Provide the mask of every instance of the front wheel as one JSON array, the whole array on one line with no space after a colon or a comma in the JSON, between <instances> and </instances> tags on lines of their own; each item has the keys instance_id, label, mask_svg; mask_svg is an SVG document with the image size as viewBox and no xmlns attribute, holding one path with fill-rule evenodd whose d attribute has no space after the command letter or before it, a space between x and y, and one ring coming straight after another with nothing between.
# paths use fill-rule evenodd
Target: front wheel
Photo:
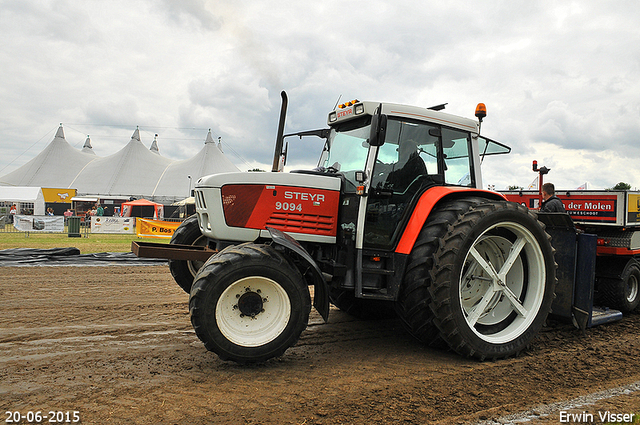
<instances>
[{"instance_id":1,"label":"front wheel","mask_svg":"<svg viewBox=\"0 0 640 425\"><path fill-rule=\"evenodd\" d=\"M201 232L198 224L197 215L194 214L183 221L174 233L169 244L191 245L200 246L207 246L208 242L208 238L204 236ZM190 293L191 288L195 276L204 263L203 261L195 260L169 260L169 269L175 281L186 293Z\"/></svg>"},{"instance_id":2,"label":"front wheel","mask_svg":"<svg viewBox=\"0 0 640 425\"><path fill-rule=\"evenodd\" d=\"M433 282L430 288L432 299L431 308L435 316L435 323L442 337L454 351L466 356L497 359L516 355L530 343L543 325L551 309L556 284L554 255L550 240L543 227L530 212L518 204L502 201L493 201L474 207L461 216L448 231L440 248L434 257Z\"/></svg>"},{"instance_id":3,"label":"front wheel","mask_svg":"<svg viewBox=\"0 0 640 425\"><path fill-rule=\"evenodd\" d=\"M228 247L209 259L199 271L193 285L189 302L191 321L197 334L207 349L216 353L224 360L231 360L242 363L258 362L282 355L288 348L296 343L302 331L306 328L311 307L309 290L300 272L281 254L271 246L246 243L241 245Z\"/></svg>"}]
</instances>

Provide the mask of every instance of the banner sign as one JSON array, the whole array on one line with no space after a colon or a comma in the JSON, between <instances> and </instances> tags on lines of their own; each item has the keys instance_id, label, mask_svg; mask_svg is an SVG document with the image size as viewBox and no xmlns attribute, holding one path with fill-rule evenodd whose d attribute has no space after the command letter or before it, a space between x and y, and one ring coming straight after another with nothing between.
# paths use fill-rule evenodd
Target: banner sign
<instances>
[{"instance_id":1,"label":"banner sign","mask_svg":"<svg viewBox=\"0 0 640 425\"><path fill-rule=\"evenodd\" d=\"M596 196L588 195L575 195L567 196L558 194L565 207L566 212L570 215L573 220L585 222L596 222L615 223L617 218L617 195L600 195ZM517 194L505 194L508 200L519 203L531 209L535 209L540 206L538 194L525 194L521 196Z\"/></svg>"},{"instance_id":2,"label":"banner sign","mask_svg":"<svg viewBox=\"0 0 640 425\"><path fill-rule=\"evenodd\" d=\"M136 218L136 232L138 237L148 237L167 238L171 238L174 232L179 226L182 223L176 222L162 221Z\"/></svg>"},{"instance_id":3,"label":"banner sign","mask_svg":"<svg viewBox=\"0 0 640 425\"><path fill-rule=\"evenodd\" d=\"M119 217L97 216L91 216L91 233L120 233L118 234L127 233L134 233L133 218L129 217Z\"/></svg>"},{"instance_id":4,"label":"banner sign","mask_svg":"<svg viewBox=\"0 0 640 425\"><path fill-rule=\"evenodd\" d=\"M617 195L602 195L597 197L591 196L573 196L561 198L567 212L571 215L574 220L601 222L615 222L617 214Z\"/></svg>"},{"instance_id":5,"label":"banner sign","mask_svg":"<svg viewBox=\"0 0 640 425\"><path fill-rule=\"evenodd\" d=\"M55 233L64 233L64 217L60 216L43 216L21 215L16 215L14 218L14 228L19 231L30 232Z\"/></svg>"},{"instance_id":6,"label":"banner sign","mask_svg":"<svg viewBox=\"0 0 640 425\"><path fill-rule=\"evenodd\" d=\"M77 190L75 189L69 189L47 188L41 188L46 203L71 203L71 199L76 196Z\"/></svg>"}]
</instances>

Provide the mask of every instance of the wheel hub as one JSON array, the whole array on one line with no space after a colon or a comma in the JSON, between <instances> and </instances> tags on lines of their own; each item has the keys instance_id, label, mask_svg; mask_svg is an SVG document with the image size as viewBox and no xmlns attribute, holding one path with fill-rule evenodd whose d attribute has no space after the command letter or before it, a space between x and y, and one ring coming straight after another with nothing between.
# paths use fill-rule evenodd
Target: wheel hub
<instances>
[{"instance_id":1,"label":"wheel hub","mask_svg":"<svg viewBox=\"0 0 640 425\"><path fill-rule=\"evenodd\" d=\"M267 299L263 299L260 293L260 289L254 292L250 288L246 288L245 293L236 295L238 299L237 308L240 312L240 316L243 317L245 316L254 317L264 311L264 303Z\"/></svg>"}]
</instances>

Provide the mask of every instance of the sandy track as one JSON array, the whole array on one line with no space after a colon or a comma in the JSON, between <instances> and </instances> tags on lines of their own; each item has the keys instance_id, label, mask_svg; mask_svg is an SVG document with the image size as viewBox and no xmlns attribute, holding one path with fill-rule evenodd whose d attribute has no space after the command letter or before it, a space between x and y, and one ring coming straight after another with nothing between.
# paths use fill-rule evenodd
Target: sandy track
<instances>
[{"instance_id":1,"label":"sandy track","mask_svg":"<svg viewBox=\"0 0 640 425\"><path fill-rule=\"evenodd\" d=\"M483 363L459 357L453 353L425 348L405 333L397 320L360 321L333 309L329 324L324 324L315 311L298 344L281 357L259 365L245 366L224 362L205 350L190 326L187 304L188 296L173 282L167 266L135 267L0 267L0 408L4 411L78 411L83 423L170 424L248 424L269 423L320 424L423 423L460 424L494 421L508 414L525 412L535 407L640 381L640 315L632 315L617 323L589 330L586 337L569 326L560 325L545 329L532 348L519 358ZM606 408L619 413L640 413L640 398L635 391L575 410L593 412ZM533 421L537 423L558 423L558 412Z\"/></svg>"}]
</instances>

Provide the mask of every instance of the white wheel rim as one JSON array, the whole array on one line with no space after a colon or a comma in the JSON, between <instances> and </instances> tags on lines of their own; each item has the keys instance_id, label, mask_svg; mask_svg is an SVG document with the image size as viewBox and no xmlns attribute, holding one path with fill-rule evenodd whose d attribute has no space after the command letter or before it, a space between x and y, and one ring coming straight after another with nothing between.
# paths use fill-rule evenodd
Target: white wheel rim
<instances>
[{"instance_id":1,"label":"white wheel rim","mask_svg":"<svg viewBox=\"0 0 640 425\"><path fill-rule=\"evenodd\" d=\"M639 287L639 283L635 274L631 274L628 279L626 284L626 288L627 302L632 303L637 299Z\"/></svg>"},{"instance_id":2,"label":"white wheel rim","mask_svg":"<svg viewBox=\"0 0 640 425\"><path fill-rule=\"evenodd\" d=\"M247 347L255 347L264 345L276 339L284 330L289 322L291 314L291 305L289 297L284 289L276 282L268 278L260 276L251 276L239 280L231 284L222 294L217 303L215 313L217 325L223 336L236 345ZM240 298L247 294L254 297L258 296L262 298L262 310L253 316L243 314L238 306Z\"/></svg>"},{"instance_id":3,"label":"white wheel rim","mask_svg":"<svg viewBox=\"0 0 640 425\"><path fill-rule=\"evenodd\" d=\"M544 299L546 280L546 273L543 253L533 234L524 226L518 223L507 222L497 224L485 230L474 242L466 257L459 284L459 298L467 325L478 337L487 342L497 344L513 341L525 332L535 319Z\"/></svg>"}]
</instances>

